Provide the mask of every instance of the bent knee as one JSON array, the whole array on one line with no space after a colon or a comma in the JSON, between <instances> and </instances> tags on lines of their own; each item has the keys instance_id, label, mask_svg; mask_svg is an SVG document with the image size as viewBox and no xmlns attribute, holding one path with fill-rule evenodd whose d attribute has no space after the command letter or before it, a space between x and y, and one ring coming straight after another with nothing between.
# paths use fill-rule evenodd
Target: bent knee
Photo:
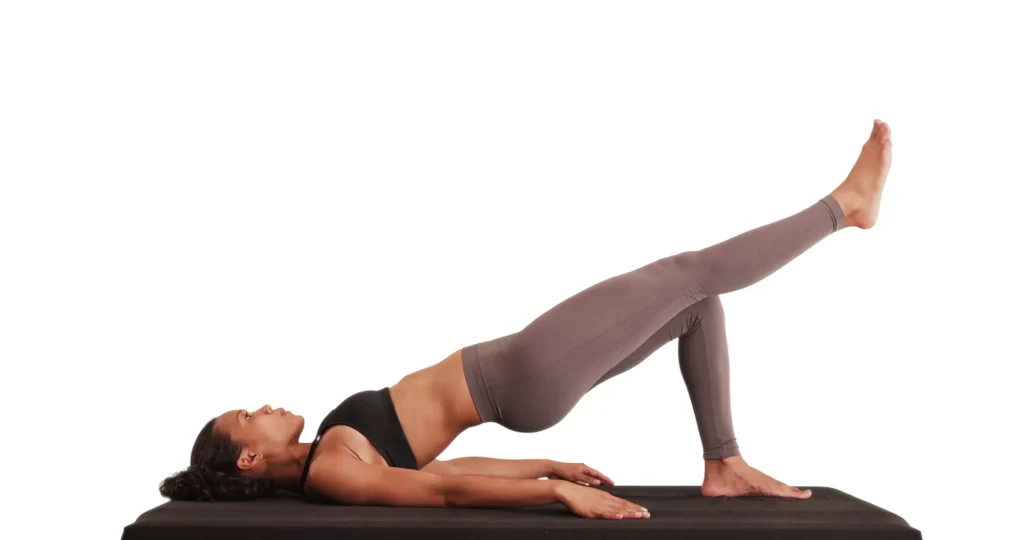
<instances>
[{"instance_id":1,"label":"bent knee","mask_svg":"<svg viewBox=\"0 0 1024 540\"><path fill-rule=\"evenodd\" d=\"M718 323L723 320L724 314L722 304L719 295L711 295L704 298L683 310L688 314L686 320L683 333L685 334L690 332L696 327L701 326L709 321L712 324Z\"/></svg>"},{"instance_id":2,"label":"bent knee","mask_svg":"<svg viewBox=\"0 0 1024 540\"><path fill-rule=\"evenodd\" d=\"M719 270L714 262L699 251L686 251L667 258L678 272L679 278L684 287L693 293L695 297L703 298L708 296L708 291L713 290L712 284L714 277Z\"/></svg>"},{"instance_id":3,"label":"bent knee","mask_svg":"<svg viewBox=\"0 0 1024 540\"><path fill-rule=\"evenodd\" d=\"M692 307L696 307L701 314L706 316L710 314L721 313L723 309L720 295L716 294L712 294L695 303Z\"/></svg>"}]
</instances>

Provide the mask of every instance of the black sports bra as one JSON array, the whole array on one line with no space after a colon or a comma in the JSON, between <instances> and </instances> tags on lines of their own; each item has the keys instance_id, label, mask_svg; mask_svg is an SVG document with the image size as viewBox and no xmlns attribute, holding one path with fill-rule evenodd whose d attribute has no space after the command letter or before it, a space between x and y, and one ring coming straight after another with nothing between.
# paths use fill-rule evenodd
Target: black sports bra
<instances>
[{"instance_id":1,"label":"black sports bra","mask_svg":"<svg viewBox=\"0 0 1024 540\"><path fill-rule=\"evenodd\" d=\"M357 430L371 442L389 465L393 467L412 469L418 469L416 459L403 431L390 394L389 387L380 389L362 391L348 397L326 416L319 427L315 438L312 444L299 481L298 492L304 496L304 485L315 450L323 434L331 427L338 425L347 425Z\"/></svg>"}]
</instances>

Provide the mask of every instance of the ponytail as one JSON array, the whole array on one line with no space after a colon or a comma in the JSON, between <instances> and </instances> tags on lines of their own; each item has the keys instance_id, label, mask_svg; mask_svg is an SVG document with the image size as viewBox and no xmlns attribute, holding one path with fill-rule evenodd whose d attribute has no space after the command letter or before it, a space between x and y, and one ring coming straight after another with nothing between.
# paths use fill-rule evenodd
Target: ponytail
<instances>
[{"instance_id":1,"label":"ponytail","mask_svg":"<svg viewBox=\"0 0 1024 540\"><path fill-rule=\"evenodd\" d=\"M273 481L269 479L246 476L241 474L220 472L203 465L191 465L186 469L166 478L160 485L160 494L173 500L204 501L239 501L250 500L271 495L275 489Z\"/></svg>"},{"instance_id":2,"label":"ponytail","mask_svg":"<svg viewBox=\"0 0 1024 540\"><path fill-rule=\"evenodd\" d=\"M201 430L193 446L189 467L163 480L158 488L162 495L173 500L206 501L228 501L251 500L272 495L276 488L272 480L244 474L237 466L237 459L243 449L241 445L235 443L227 436L214 432L214 423L216 419L212 419Z\"/></svg>"}]
</instances>

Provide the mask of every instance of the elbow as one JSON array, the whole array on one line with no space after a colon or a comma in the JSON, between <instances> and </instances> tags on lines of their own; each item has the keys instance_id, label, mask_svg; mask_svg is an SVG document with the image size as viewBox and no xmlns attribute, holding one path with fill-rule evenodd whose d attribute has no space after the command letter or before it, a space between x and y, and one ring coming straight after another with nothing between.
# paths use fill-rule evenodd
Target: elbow
<instances>
[{"instance_id":1,"label":"elbow","mask_svg":"<svg viewBox=\"0 0 1024 540\"><path fill-rule=\"evenodd\" d=\"M453 508L458 506L456 493L454 491L451 487L442 483L438 487L436 494L436 499L438 506L446 508Z\"/></svg>"},{"instance_id":2,"label":"elbow","mask_svg":"<svg viewBox=\"0 0 1024 540\"><path fill-rule=\"evenodd\" d=\"M459 508L463 506L454 497L441 496L438 500L439 507L444 508Z\"/></svg>"},{"instance_id":3,"label":"elbow","mask_svg":"<svg viewBox=\"0 0 1024 540\"><path fill-rule=\"evenodd\" d=\"M465 505L465 501L463 495L465 491L462 486L462 482L454 477L445 477L435 485L436 491L436 500L439 506L447 508L457 508Z\"/></svg>"}]
</instances>

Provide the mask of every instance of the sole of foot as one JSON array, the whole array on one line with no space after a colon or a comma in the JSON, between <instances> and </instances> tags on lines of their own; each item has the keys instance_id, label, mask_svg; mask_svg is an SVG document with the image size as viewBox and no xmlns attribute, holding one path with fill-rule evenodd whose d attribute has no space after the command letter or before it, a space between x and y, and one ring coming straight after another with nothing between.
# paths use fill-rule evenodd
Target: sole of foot
<instances>
[{"instance_id":1,"label":"sole of foot","mask_svg":"<svg viewBox=\"0 0 1024 540\"><path fill-rule=\"evenodd\" d=\"M876 224L879 214L881 199L891 162L892 154L891 132L887 123L876 119L871 132L848 176L831 194L839 204L845 216L844 227L855 227L863 229L870 229Z\"/></svg>"}]
</instances>

